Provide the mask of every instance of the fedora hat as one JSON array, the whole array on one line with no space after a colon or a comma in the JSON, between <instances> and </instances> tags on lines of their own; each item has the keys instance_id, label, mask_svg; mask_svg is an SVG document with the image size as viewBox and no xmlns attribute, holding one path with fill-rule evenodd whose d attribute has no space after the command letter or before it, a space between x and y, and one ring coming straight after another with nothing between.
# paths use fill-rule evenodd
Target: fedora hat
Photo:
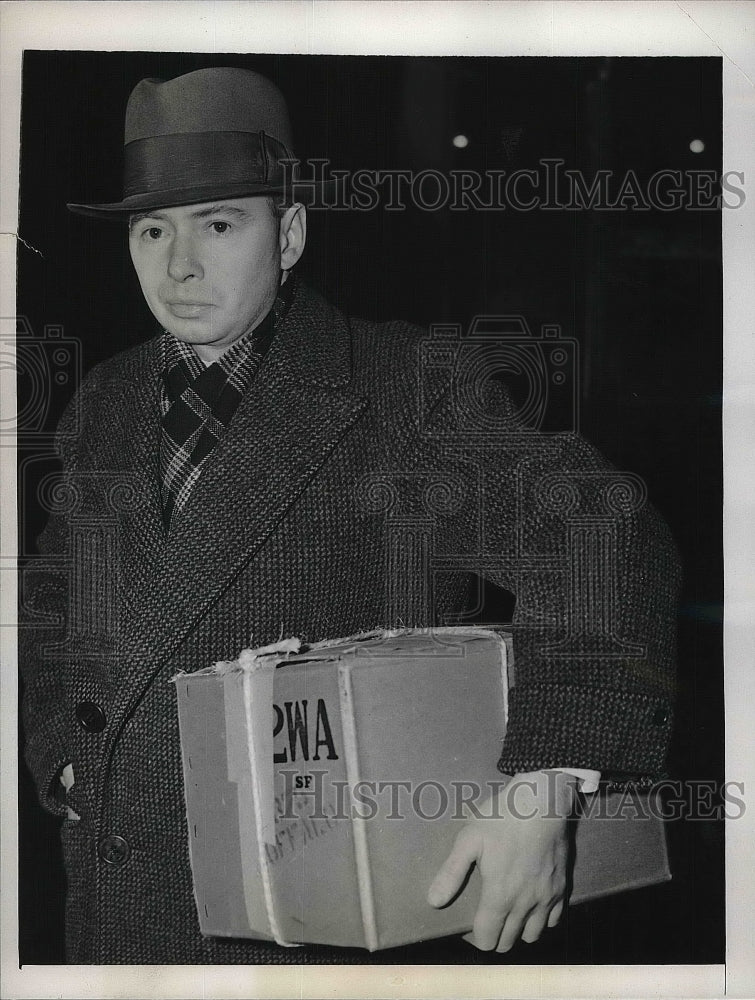
<instances>
[{"instance_id":1,"label":"fedora hat","mask_svg":"<svg viewBox=\"0 0 755 1000\"><path fill-rule=\"evenodd\" d=\"M223 198L285 193L303 201L301 189L293 184L294 165L284 166L284 161L293 159L291 129L285 99L274 83L254 71L236 68L206 68L166 81L150 78L141 80L131 93L126 110L124 137L124 180L122 201L97 204L68 203L68 208L75 213L104 218L122 218L126 214L157 208L205 202ZM308 181L309 194L314 185Z\"/></svg>"}]
</instances>

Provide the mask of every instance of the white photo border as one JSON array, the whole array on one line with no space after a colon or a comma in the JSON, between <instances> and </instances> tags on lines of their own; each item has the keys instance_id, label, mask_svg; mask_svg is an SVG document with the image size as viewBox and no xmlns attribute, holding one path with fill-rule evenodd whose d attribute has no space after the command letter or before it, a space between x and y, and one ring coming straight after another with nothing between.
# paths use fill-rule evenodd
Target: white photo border
<instances>
[{"instance_id":1,"label":"white photo border","mask_svg":"<svg viewBox=\"0 0 755 1000\"><path fill-rule=\"evenodd\" d=\"M2 92L0 239L0 317L14 317L22 51L28 49L395 55L618 56L721 56L723 63L724 111L723 170L744 172L745 204L723 215L724 291L724 476L726 780L745 782L746 794L755 783L752 733L755 677L750 663L755 642L755 379L753 250L755 246L755 143L755 5L745 2L449 2L371 2L367 0L264 0L241 2L77 2L0 2L0 85ZM755 994L755 970L751 942L754 893L755 807L727 826L727 966L434 966L96 967L18 966L16 739L17 687L13 628L0 630L2 646L2 886L2 997L11 997L487 997L600 997L743 997ZM12 561L8 540L17 537L13 454L4 453L0 495L4 541L0 559ZM14 573L2 572L1 625L14 622L16 603ZM2 401L3 415L16 411L12 391Z\"/></svg>"}]
</instances>

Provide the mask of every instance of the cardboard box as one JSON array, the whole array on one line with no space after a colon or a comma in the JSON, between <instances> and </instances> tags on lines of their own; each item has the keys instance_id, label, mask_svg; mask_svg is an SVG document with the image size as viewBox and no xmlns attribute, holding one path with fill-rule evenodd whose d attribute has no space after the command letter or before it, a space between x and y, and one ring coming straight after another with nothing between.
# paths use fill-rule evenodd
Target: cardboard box
<instances>
[{"instance_id":1,"label":"cardboard box","mask_svg":"<svg viewBox=\"0 0 755 1000\"><path fill-rule=\"evenodd\" d=\"M191 860L201 931L206 934L275 940L282 944L314 943L382 949L470 930L479 895L479 878L475 870L463 891L448 907L437 911L425 902L427 889L466 819L465 798L482 810L486 798L506 780L496 769L506 718L510 648L498 634L481 629L449 629L428 634L405 631L317 646L301 652L243 653L239 661L176 677ZM572 903L670 879L662 821L650 818L637 820L630 808L625 818L588 817L577 822ZM619 792L602 804L617 811Z\"/></svg>"}]
</instances>

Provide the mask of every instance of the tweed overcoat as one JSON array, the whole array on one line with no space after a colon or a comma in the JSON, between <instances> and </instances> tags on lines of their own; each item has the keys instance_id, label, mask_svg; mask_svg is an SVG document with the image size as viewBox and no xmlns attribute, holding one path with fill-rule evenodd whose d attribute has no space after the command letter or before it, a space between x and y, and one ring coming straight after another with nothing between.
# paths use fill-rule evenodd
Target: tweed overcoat
<instances>
[{"instance_id":1,"label":"tweed overcoat","mask_svg":"<svg viewBox=\"0 0 755 1000\"><path fill-rule=\"evenodd\" d=\"M316 641L378 626L445 621L474 600L473 573L487 577L515 594L516 677L500 768L507 773L550 766L592 767L619 780L647 781L661 772L671 726L678 561L668 531L644 497L627 499L636 486L619 483L607 462L576 434L516 436L462 433L441 368L420 360L424 332L399 321L377 325L348 318L301 285L259 372L197 483L178 523L167 537L162 526L158 478L160 357L157 338L98 366L86 379L61 421L58 440L63 473L47 492L51 515L39 542L40 557L26 573L21 638L26 756L45 808L66 814L55 790L62 765L72 761L76 780L68 799L80 820L63 819L62 836L67 878L67 956L74 963L223 963L339 961L324 949L282 949L263 943L204 938L198 932L189 865L173 675L236 657L241 649L295 634ZM574 610L573 583L601 572L610 621L601 641ZM603 541L582 549L582 578L575 576L570 546L588 514ZM609 483L613 516L594 513ZM503 420L508 406L502 394L495 403Z\"/></svg>"}]
</instances>

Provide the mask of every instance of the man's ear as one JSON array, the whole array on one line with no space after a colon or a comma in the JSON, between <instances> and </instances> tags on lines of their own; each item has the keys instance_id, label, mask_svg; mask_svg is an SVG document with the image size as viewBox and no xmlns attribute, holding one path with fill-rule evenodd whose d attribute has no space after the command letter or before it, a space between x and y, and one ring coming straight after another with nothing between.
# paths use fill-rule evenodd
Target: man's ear
<instances>
[{"instance_id":1,"label":"man's ear","mask_svg":"<svg viewBox=\"0 0 755 1000\"><path fill-rule=\"evenodd\" d=\"M281 258L281 266L282 270L288 270L294 266L302 255L306 241L306 208L300 203L296 203L287 209L280 221L279 234Z\"/></svg>"}]
</instances>

